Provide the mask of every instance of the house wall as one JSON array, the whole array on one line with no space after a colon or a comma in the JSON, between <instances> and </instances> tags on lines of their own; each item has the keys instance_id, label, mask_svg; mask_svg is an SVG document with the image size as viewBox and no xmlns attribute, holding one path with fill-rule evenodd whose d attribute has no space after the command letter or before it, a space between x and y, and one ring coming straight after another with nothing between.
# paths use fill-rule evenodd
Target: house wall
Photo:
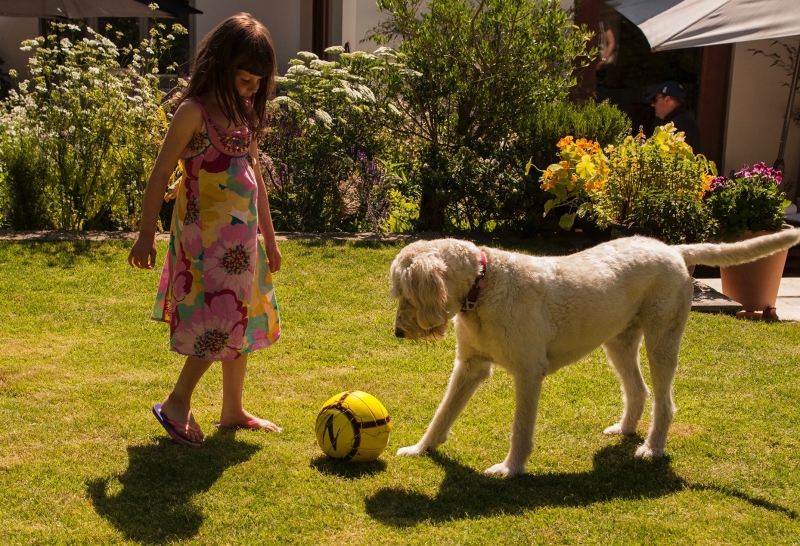
<instances>
[{"instance_id":1,"label":"house wall","mask_svg":"<svg viewBox=\"0 0 800 546\"><path fill-rule=\"evenodd\" d=\"M40 35L39 30L39 20L35 18L0 17L0 55L5 63L1 68L6 72L13 68L19 73L20 81L27 78L27 65L31 52L20 51L20 45L22 41L35 38Z\"/></svg>"},{"instance_id":2,"label":"house wall","mask_svg":"<svg viewBox=\"0 0 800 546\"><path fill-rule=\"evenodd\" d=\"M247 12L264 24L270 32L276 52L279 74L284 74L288 68L288 61L295 57L298 51L311 50L311 33L313 0L227 0L223 2L216 0L195 0L194 6L204 13L195 17L195 34L197 43L221 21L240 12Z\"/></svg>"},{"instance_id":3,"label":"house wall","mask_svg":"<svg viewBox=\"0 0 800 546\"><path fill-rule=\"evenodd\" d=\"M369 31L387 16L377 8L374 0L341 0L342 4L342 45L349 41L351 51L375 51L378 46L372 41L361 42Z\"/></svg>"},{"instance_id":4,"label":"house wall","mask_svg":"<svg viewBox=\"0 0 800 546\"><path fill-rule=\"evenodd\" d=\"M784 48L773 46L773 39L736 44L733 53L724 161L724 168L719 170L725 173L740 169L743 164L751 165L763 161L770 167L777 158L784 116L789 94L790 75L784 69L770 66L773 60L762 55L753 55L752 49L762 50L768 53L782 53ZM786 144L784 179L789 181L787 188L795 188L800 174L800 128L792 121ZM797 39L784 40L788 45L797 46ZM800 106L800 96L795 96L795 112Z\"/></svg>"}]
</instances>

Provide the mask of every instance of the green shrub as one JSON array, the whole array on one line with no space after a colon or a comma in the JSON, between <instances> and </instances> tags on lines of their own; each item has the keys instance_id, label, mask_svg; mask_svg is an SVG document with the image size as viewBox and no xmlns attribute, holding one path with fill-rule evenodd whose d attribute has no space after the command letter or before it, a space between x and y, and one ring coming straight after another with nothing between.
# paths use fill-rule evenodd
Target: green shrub
<instances>
[{"instance_id":1,"label":"green shrub","mask_svg":"<svg viewBox=\"0 0 800 546\"><path fill-rule=\"evenodd\" d=\"M637 198L630 218L633 224L652 236L668 244L681 244L702 242L708 239L713 229L713 222L710 211L701 200L689 195L651 189L644 189Z\"/></svg>"},{"instance_id":2,"label":"green shrub","mask_svg":"<svg viewBox=\"0 0 800 546\"><path fill-rule=\"evenodd\" d=\"M0 179L0 227L15 230L30 230L53 229L54 225L50 209L50 199L45 182L48 178L49 162L39 154L32 135L28 134L14 135L16 145L11 145L10 135L4 135L4 140L0 147L0 162L4 170Z\"/></svg>"},{"instance_id":3,"label":"green shrub","mask_svg":"<svg viewBox=\"0 0 800 546\"><path fill-rule=\"evenodd\" d=\"M408 167L408 180L420 197L419 229L435 231L465 229L483 231L523 223L531 200L538 194L523 174L528 148L520 145L521 137L542 106L566 100L569 88L574 85L573 68L587 58L586 44L590 35L584 27L576 27L558 2L540 2L533 0L488 0L477 2L462 0L430 0L424 10L420 0L379 0L378 5L389 17L368 36L381 44L396 40L404 68L384 67L382 82L404 115L404 122L397 133L397 139L406 142L414 162Z\"/></svg>"},{"instance_id":4,"label":"green shrub","mask_svg":"<svg viewBox=\"0 0 800 546\"><path fill-rule=\"evenodd\" d=\"M603 148L610 144L619 144L631 127L630 120L626 114L607 101L599 103L589 101L582 103L572 103L562 102L542 105L523 129L522 137L529 152L531 163L542 168L558 160L558 150L556 145L564 135L571 135L576 140L583 138L596 142ZM538 180L538 173L533 173Z\"/></svg>"},{"instance_id":5,"label":"green shrub","mask_svg":"<svg viewBox=\"0 0 800 546\"><path fill-rule=\"evenodd\" d=\"M597 142L601 147L620 142L630 127L630 120L626 114L606 101L599 103L589 101L582 103L573 103L561 102L542 105L523 128L520 140L519 161L529 161L533 168L523 177L524 191L519 193L517 199L509 200L505 205L510 228L516 231L531 231L542 225L552 227L551 222L542 218L546 203L553 197L540 187L540 170L559 160L559 151L556 145L564 135L572 135L576 141L581 138Z\"/></svg>"}]
</instances>

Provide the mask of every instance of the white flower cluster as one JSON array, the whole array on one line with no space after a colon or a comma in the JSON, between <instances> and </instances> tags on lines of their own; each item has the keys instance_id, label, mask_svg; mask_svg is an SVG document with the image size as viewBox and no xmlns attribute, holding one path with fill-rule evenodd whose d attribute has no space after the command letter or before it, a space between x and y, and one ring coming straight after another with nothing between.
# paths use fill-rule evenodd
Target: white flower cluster
<instances>
[{"instance_id":1,"label":"white flower cluster","mask_svg":"<svg viewBox=\"0 0 800 546\"><path fill-rule=\"evenodd\" d=\"M84 221L105 207L125 212L124 222L134 222L147 176L156 156L167 127L167 117L162 105L165 93L159 89L158 60L171 43L169 38L156 37L145 41L147 47L119 49L112 41L89 28L57 23L51 36L23 41L21 49L33 52L29 64L30 79L21 82L0 107L0 134L10 138L0 140L0 147L34 146L51 166L50 191L60 199L53 207L58 216L54 221L60 229L80 229ZM131 60L124 67L119 60L126 57ZM172 32L182 33L175 25ZM64 35L74 32L71 38Z\"/></svg>"}]
</instances>

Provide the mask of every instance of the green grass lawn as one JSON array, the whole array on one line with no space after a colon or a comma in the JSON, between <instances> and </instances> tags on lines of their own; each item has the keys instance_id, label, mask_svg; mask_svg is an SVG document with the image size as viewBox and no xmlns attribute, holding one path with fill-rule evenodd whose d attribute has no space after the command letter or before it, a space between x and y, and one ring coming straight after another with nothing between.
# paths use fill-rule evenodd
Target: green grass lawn
<instances>
[{"instance_id":1,"label":"green grass lawn","mask_svg":"<svg viewBox=\"0 0 800 546\"><path fill-rule=\"evenodd\" d=\"M654 462L632 458L649 422L649 407L635 439L607 437L600 432L619 418L622 406L619 385L601 350L545 380L536 433L536 445L525 475L508 481L484 477L481 471L506 457L513 407L512 382L501 369L480 389L454 427L449 441L433 456L416 459L394 457L397 448L419 440L444 393L454 354L454 333L438 344L413 344L393 337L394 304L388 296L388 266L402 243L282 242L284 266L275 279L284 332L278 344L252 355L245 387L245 407L285 428L281 435L247 431L219 432L214 427L222 399L220 366L212 366L195 393L194 412L208 436L204 449L183 448L170 440L149 411L173 386L183 359L167 350L167 326L148 319L160 271L131 270L125 262L130 242L0 243L0 544L100 543L301 544L798 544L800 533L800 325L759 323L691 313L674 390L678 411L667 444L668 457ZM362 389L378 397L390 411L394 426L389 449L375 462L357 465L331 462L318 450L313 429L316 412L327 398L346 389ZM543 246L533 242L521 249L532 253Z\"/></svg>"}]
</instances>

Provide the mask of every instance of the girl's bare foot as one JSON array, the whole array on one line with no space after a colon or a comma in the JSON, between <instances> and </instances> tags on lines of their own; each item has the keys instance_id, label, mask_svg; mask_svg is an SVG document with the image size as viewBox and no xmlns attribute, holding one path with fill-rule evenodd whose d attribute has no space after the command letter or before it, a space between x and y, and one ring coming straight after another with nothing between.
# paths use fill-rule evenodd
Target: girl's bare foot
<instances>
[{"instance_id":1,"label":"girl's bare foot","mask_svg":"<svg viewBox=\"0 0 800 546\"><path fill-rule=\"evenodd\" d=\"M229 414L221 415L219 425L220 427L231 428L241 428L257 430L264 430L270 432L282 432L282 428L267 420L259 418L242 409L240 412Z\"/></svg>"},{"instance_id":2,"label":"girl's bare foot","mask_svg":"<svg viewBox=\"0 0 800 546\"><path fill-rule=\"evenodd\" d=\"M172 402L168 396L161 406L161 413L170 423L174 427L176 432L188 440L195 443L203 443L204 439L204 435L194 417L190 407L180 403Z\"/></svg>"}]
</instances>

